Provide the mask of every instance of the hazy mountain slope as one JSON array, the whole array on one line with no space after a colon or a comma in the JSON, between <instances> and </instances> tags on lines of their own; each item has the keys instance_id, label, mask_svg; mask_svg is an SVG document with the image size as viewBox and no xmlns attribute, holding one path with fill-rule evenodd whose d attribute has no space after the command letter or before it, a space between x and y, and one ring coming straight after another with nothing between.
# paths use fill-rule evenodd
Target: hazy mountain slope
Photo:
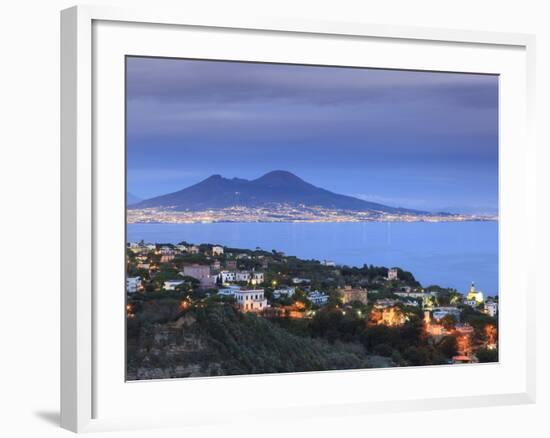
<instances>
[{"instance_id":1,"label":"hazy mountain slope","mask_svg":"<svg viewBox=\"0 0 550 438\"><path fill-rule=\"evenodd\" d=\"M416 210L392 207L352 197L331 192L308 183L290 172L278 170L270 172L254 180L248 180L236 178L230 179L218 175L214 175L194 185L179 191L145 200L131 206L135 209L144 208L170 208L176 210L187 210L194 211L198 210L227 208L232 206L265 207L274 204L300 205L310 207L314 206L331 209L362 211L374 210L389 213L424 213Z\"/></svg>"}]
</instances>

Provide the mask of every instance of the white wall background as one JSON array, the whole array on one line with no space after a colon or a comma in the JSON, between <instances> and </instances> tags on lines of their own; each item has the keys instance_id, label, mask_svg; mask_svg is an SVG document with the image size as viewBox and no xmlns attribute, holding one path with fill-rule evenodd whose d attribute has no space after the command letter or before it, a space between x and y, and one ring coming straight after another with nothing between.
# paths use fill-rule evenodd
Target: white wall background
<instances>
[{"instance_id":1,"label":"white wall background","mask_svg":"<svg viewBox=\"0 0 550 438\"><path fill-rule=\"evenodd\" d=\"M1 210L0 289L0 435L8 437L67 436L71 433L58 429L59 309L59 10L74 5L70 0L32 0L2 3L0 15L0 120L1 148L0 169ZM548 436L550 403L549 367L547 313L550 309L546 284L549 238L547 221L550 179L546 173L549 163L549 135L548 131L550 87L550 15L545 1L463 0L456 2L436 0L342 0L327 2L320 0L223 1L115 0L94 2L98 4L142 5L164 7L188 7L230 15L239 13L367 22L533 33L537 35L538 116L537 125L540 155L538 159L540 240L537 257L540 272L538 296L538 400L537 405L448 411L417 412L395 415L374 415L341 419L319 419L288 423L277 417L269 424L215 428L112 433L106 436L241 436L345 436L425 436L430 433L447 437L482 436Z\"/></svg>"}]
</instances>

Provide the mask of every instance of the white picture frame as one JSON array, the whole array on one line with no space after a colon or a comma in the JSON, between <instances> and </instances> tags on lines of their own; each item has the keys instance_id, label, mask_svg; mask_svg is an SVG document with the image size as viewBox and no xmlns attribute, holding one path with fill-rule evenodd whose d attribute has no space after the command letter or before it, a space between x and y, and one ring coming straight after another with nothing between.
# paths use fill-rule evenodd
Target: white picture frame
<instances>
[{"instance_id":1,"label":"white picture frame","mask_svg":"<svg viewBox=\"0 0 550 438\"><path fill-rule=\"evenodd\" d=\"M61 12L61 314L61 426L76 432L202 424L209 422L213 409L219 422L232 421L233 414L214 404L207 416L199 396L191 413L189 405L166 410L159 404L158 411L148 416L131 409L121 409L137 398L173 401L172 387L185 384L189 394L215 394L241 387L243 395L238 399L247 409L246 415L262 418L274 408L245 401L259 384L272 388L294 385L307 392L321 383L334 392L330 398L316 393L296 401L302 416L359 415L370 412L395 412L416 409L434 409L528 403L535 401L535 286L533 265L535 238L535 145L532 132L534 97L534 67L535 39L531 35L378 25L361 23L315 22L306 20L246 17L232 18L194 15L192 11L134 10L80 5ZM259 50L257 40L268 32L270 38L337 38L339 43L368 41L390 45L434 47L447 50L484 50L486 55L502 53L502 59L474 59L483 71L500 74L499 68L509 71L511 96L501 93L501 98L517 104L514 113L501 112L502 135L509 144L501 163L500 200L503 210L501 251L510 256L501 263L512 263L522 257L517 272L504 279L511 285L517 285L514 304L518 310L516 327L511 327L507 318L501 319L503 343L515 346L516 357L507 356L494 366L454 367L445 371L463 374L462 378L489 380L490 375L513 365L507 372L510 384L505 389L504 374L500 375L503 391L493 390L498 381L479 386L479 391L421 391L413 386L407 394L388 393L387 397L352 395L348 390L376 373L393 373L392 379L420 379L444 373L433 367L408 370L351 371L320 373L300 373L284 376L263 376L132 383L121 381L117 373L109 374L112 363L105 361L106 353L121 347L120 321L110 324L109 315L118 313L123 319L123 308L105 310L110 298L98 298L98 288L112 283L116 291L117 283L102 270L103 257L98 257L108 244L102 212L122 199L117 187L108 201L106 191L111 185L112 172L125 173L115 159L109 168L102 161L105 154L97 153L98 144L109 144L112 133L115 147L122 128L106 128L102 121L107 112L100 88L113 91L110 98L119 99L122 76L102 86L109 60L127 52L127 40L119 44L117 26L130 25L133 44L140 44L139 36L147 26L149 35L174 32L180 29L200 31L201 35L230 30ZM275 394L278 412L293 416L293 410L284 406ZM410 63L409 68L438 69L419 60ZM462 68L458 51L451 65L454 71L470 71ZM148 39L150 52L163 43L162 37ZM108 118L119 121L121 107L117 104ZM512 239L514 227L523 225L521 238ZM506 307L511 301L505 294L502 303L504 316ZM121 389L109 392L115 378ZM112 340L106 341L105 331L115 333ZM209 50L196 45L194 54ZM403 69L406 65L383 65ZM165 40L164 51L172 50Z\"/></svg>"}]
</instances>

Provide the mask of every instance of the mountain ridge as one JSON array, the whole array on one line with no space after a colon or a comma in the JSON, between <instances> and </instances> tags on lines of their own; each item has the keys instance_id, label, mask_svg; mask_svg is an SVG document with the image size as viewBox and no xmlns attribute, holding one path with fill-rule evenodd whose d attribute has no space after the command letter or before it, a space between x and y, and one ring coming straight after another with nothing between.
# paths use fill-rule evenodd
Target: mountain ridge
<instances>
[{"instance_id":1,"label":"mountain ridge","mask_svg":"<svg viewBox=\"0 0 550 438\"><path fill-rule=\"evenodd\" d=\"M400 214L430 214L425 211L390 206L332 192L314 185L286 170L273 170L255 179L250 180L239 178L226 178L218 174L214 174L199 182L181 190L141 201L128 207L132 209L142 209L147 208L168 209L176 211L198 211L212 209L220 209L238 206L257 208L273 206L277 204L282 204L299 207L314 207L337 210L364 211L371 211Z\"/></svg>"}]
</instances>

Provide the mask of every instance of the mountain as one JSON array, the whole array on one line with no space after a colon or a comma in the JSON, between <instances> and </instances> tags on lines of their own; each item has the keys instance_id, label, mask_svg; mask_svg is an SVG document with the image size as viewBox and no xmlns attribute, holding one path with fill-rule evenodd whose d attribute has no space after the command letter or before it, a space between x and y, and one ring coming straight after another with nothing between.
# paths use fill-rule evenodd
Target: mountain
<instances>
[{"instance_id":1,"label":"mountain","mask_svg":"<svg viewBox=\"0 0 550 438\"><path fill-rule=\"evenodd\" d=\"M142 199L135 195L130 192L127 192L127 203L128 205L135 204L142 201Z\"/></svg>"},{"instance_id":2,"label":"mountain","mask_svg":"<svg viewBox=\"0 0 550 438\"><path fill-rule=\"evenodd\" d=\"M155 208L163 208L181 211L197 211L209 209L219 209L237 206L243 206L251 208L268 207L277 204L285 204L295 206L318 207L337 210L366 211L376 211L388 213L407 214L427 214L421 211L389 206L363 200L353 197L339 194L314 186L288 171L279 170L268 173L254 180L235 178L229 179L216 174L196 184L179 191L145 200L131 206L132 209Z\"/></svg>"}]
</instances>

